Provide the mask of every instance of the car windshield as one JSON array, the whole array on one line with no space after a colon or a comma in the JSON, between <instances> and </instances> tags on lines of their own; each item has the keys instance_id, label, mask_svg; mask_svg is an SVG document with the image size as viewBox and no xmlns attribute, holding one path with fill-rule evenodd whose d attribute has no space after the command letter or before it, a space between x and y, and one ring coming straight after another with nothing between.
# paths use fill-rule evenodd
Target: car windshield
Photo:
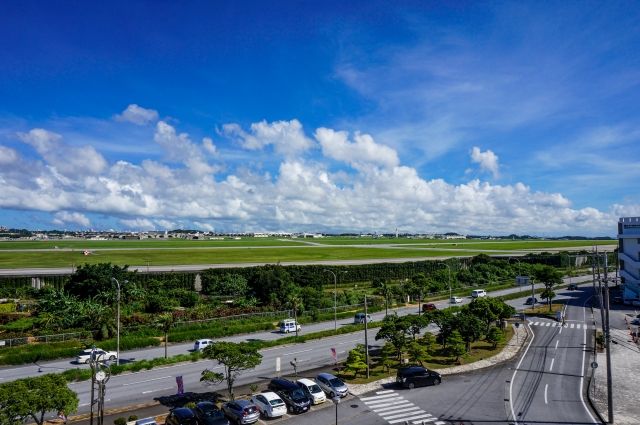
<instances>
[{"instance_id":1,"label":"car windshield","mask_svg":"<svg viewBox=\"0 0 640 425\"><path fill-rule=\"evenodd\" d=\"M216 409L205 409L204 411L203 409L203 414L208 417L213 417L215 418L223 416L223 414L220 410Z\"/></svg>"},{"instance_id":2,"label":"car windshield","mask_svg":"<svg viewBox=\"0 0 640 425\"><path fill-rule=\"evenodd\" d=\"M339 387L344 386L344 383L338 378L334 378L330 380L330 384L334 387Z\"/></svg>"},{"instance_id":3,"label":"car windshield","mask_svg":"<svg viewBox=\"0 0 640 425\"><path fill-rule=\"evenodd\" d=\"M316 393L321 393L322 391L320 387L316 384L315 384L308 387L310 392L315 394Z\"/></svg>"},{"instance_id":4,"label":"car windshield","mask_svg":"<svg viewBox=\"0 0 640 425\"><path fill-rule=\"evenodd\" d=\"M269 403L273 406L278 406L283 404L283 402L279 399L272 399L274 400L269 400Z\"/></svg>"},{"instance_id":5,"label":"car windshield","mask_svg":"<svg viewBox=\"0 0 640 425\"><path fill-rule=\"evenodd\" d=\"M296 389L291 392L291 398L294 400L299 400L305 398L304 392L300 389Z\"/></svg>"}]
</instances>

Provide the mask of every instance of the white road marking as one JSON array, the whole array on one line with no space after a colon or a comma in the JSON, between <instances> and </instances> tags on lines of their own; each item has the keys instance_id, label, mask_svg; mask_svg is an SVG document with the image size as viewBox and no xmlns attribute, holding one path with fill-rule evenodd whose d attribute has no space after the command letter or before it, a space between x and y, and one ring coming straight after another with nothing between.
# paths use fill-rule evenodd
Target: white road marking
<instances>
[{"instance_id":1,"label":"white road marking","mask_svg":"<svg viewBox=\"0 0 640 425\"><path fill-rule=\"evenodd\" d=\"M551 322L548 322L548 324L547 322L545 326L548 327L551 325Z\"/></svg>"},{"instance_id":2,"label":"white road marking","mask_svg":"<svg viewBox=\"0 0 640 425\"><path fill-rule=\"evenodd\" d=\"M296 351L288 353L283 353L282 356L284 356L296 354L312 351L315 349L306 349L304 350Z\"/></svg>"},{"instance_id":3,"label":"white road marking","mask_svg":"<svg viewBox=\"0 0 640 425\"><path fill-rule=\"evenodd\" d=\"M381 414L380 412L387 412L383 414L389 413L389 411L393 411L398 409L399 408L405 408L410 407L415 405L407 400L406 402L402 402L396 403L391 407L380 408L371 410L375 412Z\"/></svg>"},{"instance_id":4,"label":"white road marking","mask_svg":"<svg viewBox=\"0 0 640 425\"><path fill-rule=\"evenodd\" d=\"M382 391L377 391L376 394L383 394L392 393L395 391L393 390L384 390Z\"/></svg>"},{"instance_id":5,"label":"white road marking","mask_svg":"<svg viewBox=\"0 0 640 425\"><path fill-rule=\"evenodd\" d=\"M415 407L405 409L401 409L394 412L389 412L385 414L386 415L381 417L386 420L395 419L407 416L408 415L413 415L425 413L420 407L417 406ZM402 412L400 413L398 415L398 412ZM385 416L388 415L390 416Z\"/></svg>"},{"instance_id":6,"label":"white road marking","mask_svg":"<svg viewBox=\"0 0 640 425\"><path fill-rule=\"evenodd\" d=\"M381 407L387 405L389 401L396 402L404 399L400 396L395 395L394 397L388 399L382 400L375 400L365 404L370 407Z\"/></svg>"},{"instance_id":7,"label":"white road marking","mask_svg":"<svg viewBox=\"0 0 640 425\"><path fill-rule=\"evenodd\" d=\"M555 349L557 350L559 342L559 340L557 340L555 345Z\"/></svg>"},{"instance_id":8,"label":"white road marking","mask_svg":"<svg viewBox=\"0 0 640 425\"><path fill-rule=\"evenodd\" d=\"M570 326L571 329L573 329L575 325L574 323L571 323Z\"/></svg>"},{"instance_id":9,"label":"white road marking","mask_svg":"<svg viewBox=\"0 0 640 425\"><path fill-rule=\"evenodd\" d=\"M591 414L590 410L587 407L584 401L582 391L583 388L584 372L585 354L587 350L581 350L583 351L581 371L580 386L578 390L580 399L586 412L587 412L593 423L597 423ZM583 343L586 348L586 328L583 332ZM586 307L584 310L586 311Z\"/></svg>"},{"instance_id":10,"label":"white road marking","mask_svg":"<svg viewBox=\"0 0 640 425\"><path fill-rule=\"evenodd\" d=\"M553 369L553 367L555 359L554 357L551 361L551 362L550 366L549 371L552 371Z\"/></svg>"},{"instance_id":11,"label":"white road marking","mask_svg":"<svg viewBox=\"0 0 640 425\"><path fill-rule=\"evenodd\" d=\"M150 382L163 379L172 378L172 376L164 376L162 377L149 379L130 383L125 383L120 385L125 386L136 385L141 383Z\"/></svg>"},{"instance_id":12,"label":"white road marking","mask_svg":"<svg viewBox=\"0 0 640 425\"><path fill-rule=\"evenodd\" d=\"M363 401L365 401L374 400L383 399L396 396L394 395L396 394L386 394L384 395L371 396L369 397L359 398Z\"/></svg>"},{"instance_id":13,"label":"white road marking","mask_svg":"<svg viewBox=\"0 0 640 425\"><path fill-rule=\"evenodd\" d=\"M165 388L164 388L152 390L143 391L142 394L146 394L154 392L163 391L171 389L173 389L173 387L167 387Z\"/></svg>"},{"instance_id":14,"label":"white road marking","mask_svg":"<svg viewBox=\"0 0 640 425\"><path fill-rule=\"evenodd\" d=\"M518 425L513 405L513 383L518 370L520 367L535 337L535 333L531 330L532 337L524 352L519 361L513 373L512 377L510 381L509 390L509 402L512 416L513 424ZM583 360L584 358L584 351L583 353Z\"/></svg>"},{"instance_id":15,"label":"white road marking","mask_svg":"<svg viewBox=\"0 0 640 425\"><path fill-rule=\"evenodd\" d=\"M427 413L419 415L405 418L392 420L388 421L390 425L391 424L407 421L411 421L423 418L428 418L433 416L430 414L425 414Z\"/></svg>"},{"instance_id":16,"label":"white road marking","mask_svg":"<svg viewBox=\"0 0 640 425\"><path fill-rule=\"evenodd\" d=\"M545 384L544 396L545 404L548 404L548 400L547 396L548 390L548 384Z\"/></svg>"}]
</instances>

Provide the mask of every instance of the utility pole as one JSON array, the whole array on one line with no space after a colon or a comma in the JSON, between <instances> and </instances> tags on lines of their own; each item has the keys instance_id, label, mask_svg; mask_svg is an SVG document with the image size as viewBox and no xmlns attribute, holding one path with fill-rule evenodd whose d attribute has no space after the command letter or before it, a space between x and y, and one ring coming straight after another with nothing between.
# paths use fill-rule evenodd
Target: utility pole
<instances>
[{"instance_id":1,"label":"utility pole","mask_svg":"<svg viewBox=\"0 0 640 425\"><path fill-rule=\"evenodd\" d=\"M605 282L604 291L604 307L606 314L606 323L605 342L607 370L607 379L608 401L608 423L614 424L613 407L612 378L612 370L610 346L611 346L611 339L609 317L609 290L607 276L607 255L605 252L604 257L604 284Z\"/></svg>"},{"instance_id":2,"label":"utility pole","mask_svg":"<svg viewBox=\"0 0 640 425\"><path fill-rule=\"evenodd\" d=\"M364 320L365 326L365 356L366 368L367 378L371 377L370 376L369 359L368 336L368 316L367 297L365 293L364 298L364 308L365 316Z\"/></svg>"}]
</instances>

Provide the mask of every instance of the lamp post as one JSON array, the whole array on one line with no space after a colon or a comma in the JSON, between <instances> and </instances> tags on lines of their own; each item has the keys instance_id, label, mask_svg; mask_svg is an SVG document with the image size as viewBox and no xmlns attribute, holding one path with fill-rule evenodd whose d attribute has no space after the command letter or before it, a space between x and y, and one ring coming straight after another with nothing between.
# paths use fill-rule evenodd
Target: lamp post
<instances>
[{"instance_id":1,"label":"lamp post","mask_svg":"<svg viewBox=\"0 0 640 425\"><path fill-rule=\"evenodd\" d=\"M323 270L332 274L334 279L334 331L337 331L337 277L336 273L331 270L327 269ZM343 271L344 274L347 271Z\"/></svg>"},{"instance_id":2,"label":"lamp post","mask_svg":"<svg viewBox=\"0 0 640 425\"><path fill-rule=\"evenodd\" d=\"M120 355L120 301L121 289L120 282L116 278L112 278L112 283L115 283L117 288L117 350L116 365L119 365ZM126 280L122 282L127 285L128 281Z\"/></svg>"}]
</instances>

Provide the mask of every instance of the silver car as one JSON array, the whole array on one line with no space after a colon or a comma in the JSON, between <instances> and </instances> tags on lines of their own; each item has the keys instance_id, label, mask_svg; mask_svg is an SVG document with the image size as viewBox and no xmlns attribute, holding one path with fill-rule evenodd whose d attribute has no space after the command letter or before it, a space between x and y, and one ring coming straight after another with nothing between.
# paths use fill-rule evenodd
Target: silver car
<instances>
[{"instance_id":1,"label":"silver car","mask_svg":"<svg viewBox=\"0 0 640 425\"><path fill-rule=\"evenodd\" d=\"M237 400L228 402L222 405L222 412L230 419L238 424L244 425L245 424L249 424L257 422L260 417L260 413L255 405L250 400L238 399Z\"/></svg>"},{"instance_id":2,"label":"silver car","mask_svg":"<svg viewBox=\"0 0 640 425\"><path fill-rule=\"evenodd\" d=\"M328 373L320 373L315 379L317 383L322 389L330 398L334 398L335 396L344 397L348 394L348 388L346 384L341 380L333 375Z\"/></svg>"}]
</instances>

